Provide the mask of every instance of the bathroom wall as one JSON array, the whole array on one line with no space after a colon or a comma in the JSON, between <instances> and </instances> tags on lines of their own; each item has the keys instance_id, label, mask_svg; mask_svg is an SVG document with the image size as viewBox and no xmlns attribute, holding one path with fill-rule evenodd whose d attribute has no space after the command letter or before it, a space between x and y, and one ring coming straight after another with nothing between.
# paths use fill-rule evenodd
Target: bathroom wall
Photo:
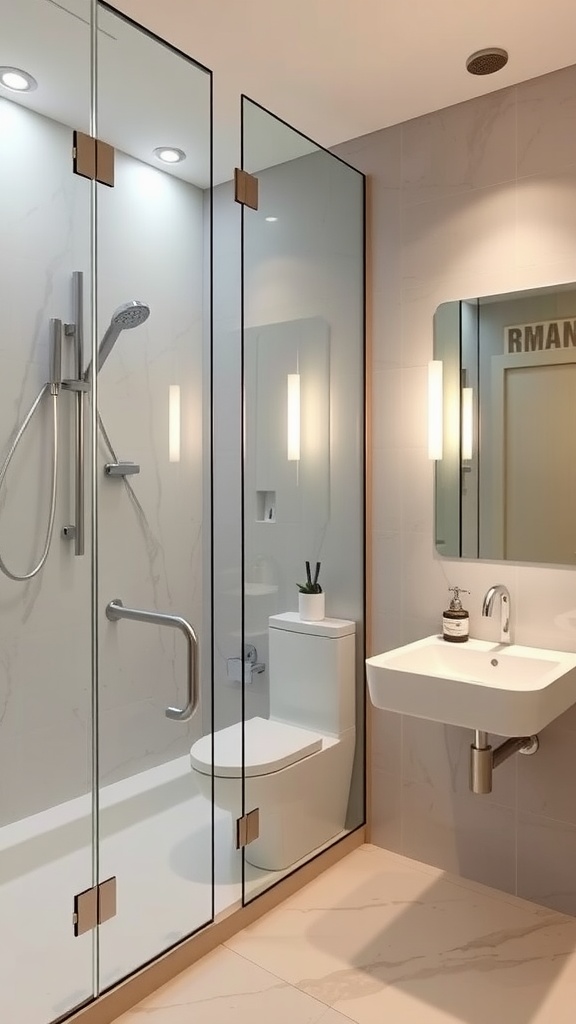
<instances>
[{"instance_id":1,"label":"bathroom wall","mask_svg":"<svg viewBox=\"0 0 576 1024\"><path fill-rule=\"evenodd\" d=\"M506 583L512 595L512 627L516 642L576 651L576 577L574 569L441 559L433 548L433 469L426 452L426 365L432 354L432 318L437 305L448 300L576 280L576 66L384 130L338 147L336 151L371 176L373 476L372 537L372 648L375 653L438 631L449 583L469 588L472 636L496 638L498 622L480 617L481 600L489 584ZM497 770L491 796L472 796L467 783L469 732L375 711L372 716L372 835L376 844L576 915L576 712L573 708L541 733L541 751L533 758L516 757Z\"/></svg>"},{"instance_id":2,"label":"bathroom wall","mask_svg":"<svg viewBox=\"0 0 576 1024\"><path fill-rule=\"evenodd\" d=\"M165 718L166 706L182 707L186 703L187 644L179 630L125 622L110 624L103 615L107 602L116 596L136 607L182 615L192 623L200 639L200 674L210 678L209 632L202 629L209 619L209 589L203 571L203 490L209 478L204 462L206 449L203 432L210 392L204 390L204 366L209 362L203 326L203 191L174 176L118 153L115 188L99 195L99 321L101 335L112 311L128 298L138 298L150 304L150 317L140 328L123 332L99 376L99 409L118 457L139 463L140 475L128 479L139 507L121 482L104 476L103 467L111 456L100 440L99 534L100 648L100 778L103 785L187 753L192 741L201 732L199 714L186 724ZM180 449L178 462L169 460L169 386L180 386Z\"/></svg>"},{"instance_id":3,"label":"bathroom wall","mask_svg":"<svg viewBox=\"0 0 576 1024\"><path fill-rule=\"evenodd\" d=\"M164 719L164 706L182 699L186 650L182 638L150 627L108 623L103 614L105 603L116 596L137 606L180 611L202 630L202 394L202 192L190 185L117 152L117 187L99 192L99 328L102 335L116 306L134 297L150 303L150 319L138 329L122 333L99 378L101 413L120 457L141 463L141 474L130 479L141 509L131 500L122 481L104 478L105 449L99 450L100 558L101 781L112 782L184 752L190 743L189 727ZM73 398L67 393L59 398L61 443L58 500L52 549L45 569L30 583L13 583L0 576L0 824L16 820L88 791L90 783L91 666L90 496L88 491L86 556L75 559L73 545L60 538L61 527L73 520ZM73 319L71 276L74 270L85 271L86 329L89 323L90 184L71 172L71 130L10 101L0 100L0 137L11 140L0 161L0 310L0 447L2 454L48 373L48 318ZM0 501L0 553L12 568L27 570L41 550L49 508L51 441L48 399L44 401L10 470ZM168 386L182 385L182 450L179 464L168 462ZM65 342L65 375L72 376L72 362Z\"/></svg>"}]
</instances>

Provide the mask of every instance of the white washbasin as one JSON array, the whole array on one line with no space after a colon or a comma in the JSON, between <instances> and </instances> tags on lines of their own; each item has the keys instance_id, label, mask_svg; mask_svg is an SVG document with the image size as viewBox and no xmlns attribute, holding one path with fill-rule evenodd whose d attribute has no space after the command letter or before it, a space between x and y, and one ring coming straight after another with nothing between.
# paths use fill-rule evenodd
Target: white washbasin
<instances>
[{"instance_id":1,"label":"white washbasin","mask_svg":"<svg viewBox=\"0 0 576 1024\"><path fill-rule=\"evenodd\" d=\"M431 720L511 737L536 734L576 702L576 654L510 644L506 645L472 639L464 643L449 643L434 635L366 660L369 694L375 707Z\"/></svg>"}]
</instances>

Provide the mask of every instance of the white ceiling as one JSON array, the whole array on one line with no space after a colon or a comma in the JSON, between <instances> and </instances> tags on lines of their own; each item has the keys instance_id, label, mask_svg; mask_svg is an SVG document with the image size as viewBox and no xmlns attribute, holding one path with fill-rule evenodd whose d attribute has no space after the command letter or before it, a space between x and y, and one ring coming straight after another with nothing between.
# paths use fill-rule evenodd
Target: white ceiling
<instances>
[{"instance_id":1,"label":"white ceiling","mask_svg":"<svg viewBox=\"0 0 576 1024\"><path fill-rule=\"evenodd\" d=\"M240 158L239 96L244 92L326 147L407 119L568 65L576 61L576 0L482 0L406 0L393 4L382 0L192 0L115 0L116 7L214 71L215 112L214 181L229 180ZM153 147L171 144L187 151L187 162L170 168L170 172L203 187L208 184L208 76L102 8L99 13L99 136L136 157L158 167ZM90 0L0 0L0 63L23 67L38 78L38 90L19 97L0 88L0 94L74 127L88 132L90 84L89 38ZM301 155L312 148L303 140L265 118L252 117L247 166L251 171ZM489 78L474 78L465 71L465 57L473 51L488 45L504 47L511 53L507 67Z\"/></svg>"},{"instance_id":2,"label":"white ceiling","mask_svg":"<svg viewBox=\"0 0 576 1024\"><path fill-rule=\"evenodd\" d=\"M229 179L239 152L239 94L244 91L326 147L407 119L572 64L576 59L576 3L572 0L374 0L164 0L115 0L116 6L213 70L217 124L215 143L215 180ZM489 78L474 78L465 71L465 59L471 52L487 46L505 47L511 56L507 67Z\"/></svg>"}]
</instances>

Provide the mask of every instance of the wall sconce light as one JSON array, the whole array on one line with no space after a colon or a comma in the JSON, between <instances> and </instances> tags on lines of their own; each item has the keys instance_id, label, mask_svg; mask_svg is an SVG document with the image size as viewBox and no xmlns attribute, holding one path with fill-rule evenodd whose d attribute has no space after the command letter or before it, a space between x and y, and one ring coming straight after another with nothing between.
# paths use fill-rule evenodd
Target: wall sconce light
<instances>
[{"instance_id":1,"label":"wall sconce light","mask_svg":"<svg viewBox=\"0 0 576 1024\"><path fill-rule=\"evenodd\" d=\"M180 385L169 385L169 459L170 463L176 463L180 462L181 434Z\"/></svg>"},{"instance_id":2,"label":"wall sconce light","mask_svg":"<svg viewBox=\"0 0 576 1024\"><path fill-rule=\"evenodd\" d=\"M473 457L473 389L470 387L463 387L461 394L461 456L463 461L470 461Z\"/></svg>"},{"instance_id":3,"label":"wall sconce light","mask_svg":"<svg viewBox=\"0 0 576 1024\"><path fill-rule=\"evenodd\" d=\"M442 360L431 360L428 365L428 455L431 460L441 460L443 456L443 365Z\"/></svg>"},{"instance_id":4,"label":"wall sconce light","mask_svg":"<svg viewBox=\"0 0 576 1024\"><path fill-rule=\"evenodd\" d=\"M300 461L300 374L287 374L287 457L289 461Z\"/></svg>"}]
</instances>

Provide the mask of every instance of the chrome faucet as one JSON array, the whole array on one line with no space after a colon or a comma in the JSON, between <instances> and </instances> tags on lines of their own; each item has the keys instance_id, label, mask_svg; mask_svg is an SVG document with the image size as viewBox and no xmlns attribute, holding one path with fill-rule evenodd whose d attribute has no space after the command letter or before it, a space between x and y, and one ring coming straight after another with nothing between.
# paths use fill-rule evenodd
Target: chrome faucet
<instances>
[{"instance_id":1,"label":"chrome faucet","mask_svg":"<svg viewBox=\"0 0 576 1024\"><path fill-rule=\"evenodd\" d=\"M487 617L491 615L493 611L494 601L497 595L500 597L500 643L511 643L510 624L510 618L511 602L509 591L505 585L499 584L490 587L484 597L482 605L482 615Z\"/></svg>"}]
</instances>

